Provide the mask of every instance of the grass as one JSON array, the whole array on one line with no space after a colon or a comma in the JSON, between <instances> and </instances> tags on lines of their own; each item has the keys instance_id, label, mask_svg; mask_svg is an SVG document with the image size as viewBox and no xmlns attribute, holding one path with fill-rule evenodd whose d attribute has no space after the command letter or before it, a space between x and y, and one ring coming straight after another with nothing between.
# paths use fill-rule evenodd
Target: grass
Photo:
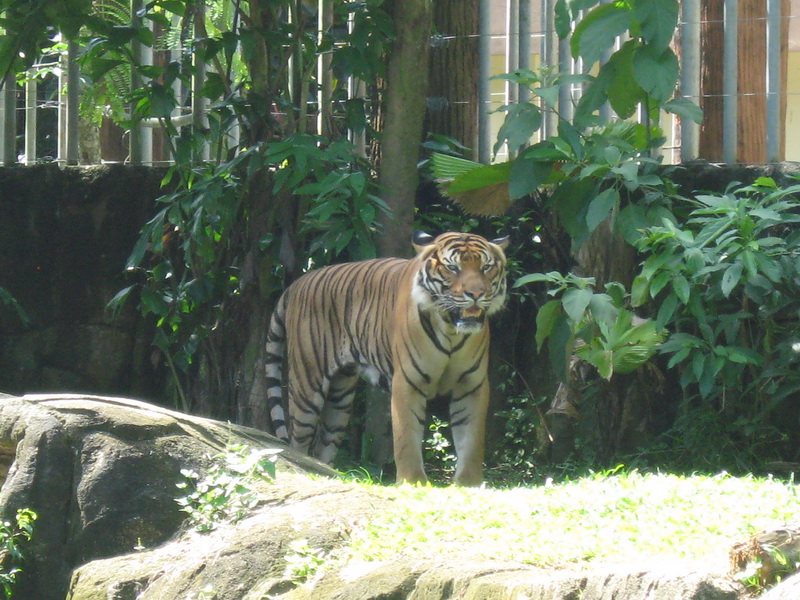
<instances>
[{"instance_id":1,"label":"grass","mask_svg":"<svg viewBox=\"0 0 800 600\"><path fill-rule=\"evenodd\" d=\"M351 558L363 560L393 560L401 556L437 558L479 558L516 561L541 566L583 565L592 561L613 562L645 561L651 559L689 559L726 569L729 547L757 531L800 519L800 486L775 480L750 477L643 474L635 472L600 474L546 486L502 490L418 487L383 488L371 485L373 492L392 498L394 509L378 515L352 536Z\"/></svg>"}]
</instances>

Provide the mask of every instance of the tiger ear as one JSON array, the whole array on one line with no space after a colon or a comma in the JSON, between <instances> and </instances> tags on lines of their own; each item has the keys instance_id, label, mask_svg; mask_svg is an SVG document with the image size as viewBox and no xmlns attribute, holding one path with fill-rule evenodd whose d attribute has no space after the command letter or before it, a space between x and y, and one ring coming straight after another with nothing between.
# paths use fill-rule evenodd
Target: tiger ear
<instances>
[{"instance_id":1,"label":"tiger ear","mask_svg":"<svg viewBox=\"0 0 800 600\"><path fill-rule=\"evenodd\" d=\"M417 230L413 232L412 238L412 242L415 249L417 253L422 252L425 248L427 246L431 245L434 241L434 237L427 233L422 231Z\"/></svg>"},{"instance_id":2,"label":"tiger ear","mask_svg":"<svg viewBox=\"0 0 800 600\"><path fill-rule=\"evenodd\" d=\"M510 239L508 235L503 237L492 240L491 243L492 243L498 246L502 249L505 250L509 243Z\"/></svg>"}]
</instances>

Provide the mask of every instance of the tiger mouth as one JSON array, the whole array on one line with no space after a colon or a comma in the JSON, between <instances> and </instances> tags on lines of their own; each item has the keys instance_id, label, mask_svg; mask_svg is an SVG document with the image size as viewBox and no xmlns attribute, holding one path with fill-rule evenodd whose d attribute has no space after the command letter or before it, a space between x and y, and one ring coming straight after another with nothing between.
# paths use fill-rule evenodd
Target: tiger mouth
<instances>
[{"instance_id":1,"label":"tiger mouth","mask_svg":"<svg viewBox=\"0 0 800 600\"><path fill-rule=\"evenodd\" d=\"M452 309L451 314L452 321L458 329L471 330L480 329L484 322L485 318L485 311L479 307L474 305L469 307L458 309Z\"/></svg>"}]
</instances>

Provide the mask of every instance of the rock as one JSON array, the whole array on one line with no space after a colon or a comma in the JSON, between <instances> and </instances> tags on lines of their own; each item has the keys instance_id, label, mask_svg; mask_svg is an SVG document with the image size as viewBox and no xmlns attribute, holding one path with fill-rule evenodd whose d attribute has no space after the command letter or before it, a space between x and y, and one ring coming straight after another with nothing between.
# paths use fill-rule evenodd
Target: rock
<instances>
[{"instance_id":1,"label":"rock","mask_svg":"<svg viewBox=\"0 0 800 600\"><path fill-rule=\"evenodd\" d=\"M64 599L73 568L89 561L125 554L140 546L151 547L164 542L176 533L186 517L176 502L181 469L202 470L211 456L225 449L226 444L248 444L260 447L283 447L275 438L259 431L182 414L134 400L76 395L33 395L20 398L0 394L0 460L9 472L0 492L0 501L5 519L21 508L30 508L38 514L33 542L28 548L24 571L19 578L16 597L32 600ZM288 453L281 459L281 470L302 470L331 474L331 470L309 459Z\"/></svg>"},{"instance_id":2,"label":"rock","mask_svg":"<svg viewBox=\"0 0 800 600\"><path fill-rule=\"evenodd\" d=\"M0 396L0 467L8 466L8 475L0 493L0 503L6 516L23 507L32 509L40 515L14 597L26 600L338 600L521 600L735 600L738 588L731 580L687 564L646 566L594 565L589 569L541 569L529 565L471 558L481 553L468 545L455 556L400 557L385 563L355 560L350 553L351 532L361 531L373 516L392 511L394 500L366 487L327 477L308 477L307 472L335 476L329 468L286 449L281 453L275 482L257 482L258 501L241 521L222 523L208 533L199 533L186 524L175 500L181 469L204 470L209 458L231 443L270 448L280 447L272 436L250 429L185 415L133 400L75 395Z\"/></svg>"},{"instance_id":3,"label":"rock","mask_svg":"<svg viewBox=\"0 0 800 600\"><path fill-rule=\"evenodd\" d=\"M469 563L402 562L381 566L354 579L337 573L311 587L300 587L280 599L289 600L351 600L374 599L445 600L730 600L738 599L738 587L726 578L695 570L684 564L668 570L656 567L644 569L609 565L588 571L572 570L546 570L523 565L500 563Z\"/></svg>"},{"instance_id":4,"label":"rock","mask_svg":"<svg viewBox=\"0 0 800 600\"><path fill-rule=\"evenodd\" d=\"M760 597L759 600L797 600L800 596L800 574L796 574L775 586Z\"/></svg>"}]
</instances>

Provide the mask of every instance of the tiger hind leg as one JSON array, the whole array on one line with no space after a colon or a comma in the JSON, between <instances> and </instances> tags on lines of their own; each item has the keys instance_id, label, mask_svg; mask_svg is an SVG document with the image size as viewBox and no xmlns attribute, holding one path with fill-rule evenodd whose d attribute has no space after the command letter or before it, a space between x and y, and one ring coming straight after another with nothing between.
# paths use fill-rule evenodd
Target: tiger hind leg
<instances>
[{"instance_id":1,"label":"tiger hind leg","mask_svg":"<svg viewBox=\"0 0 800 600\"><path fill-rule=\"evenodd\" d=\"M330 379L326 401L321 415L312 447L311 455L325 463L330 464L334 459L345 434L349 419L358 378L358 373L354 365L342 369Z\"/></svg>"},{"instance_id":2,"label":"tiger hind leg","mask_svg":"<svg viewBox=\"0 0 800 600\"><path fill-rule=\"evenodd\" d=\"M311 454L311 449L320 423L327 394L329 381L324 379L316 385L311 385L304 388L311 390L306 393L300 393L295 385L290 373L290 380L287 388L289 403L290 429L291 447L305 454Z\"/></svg>"}]
</instances>

